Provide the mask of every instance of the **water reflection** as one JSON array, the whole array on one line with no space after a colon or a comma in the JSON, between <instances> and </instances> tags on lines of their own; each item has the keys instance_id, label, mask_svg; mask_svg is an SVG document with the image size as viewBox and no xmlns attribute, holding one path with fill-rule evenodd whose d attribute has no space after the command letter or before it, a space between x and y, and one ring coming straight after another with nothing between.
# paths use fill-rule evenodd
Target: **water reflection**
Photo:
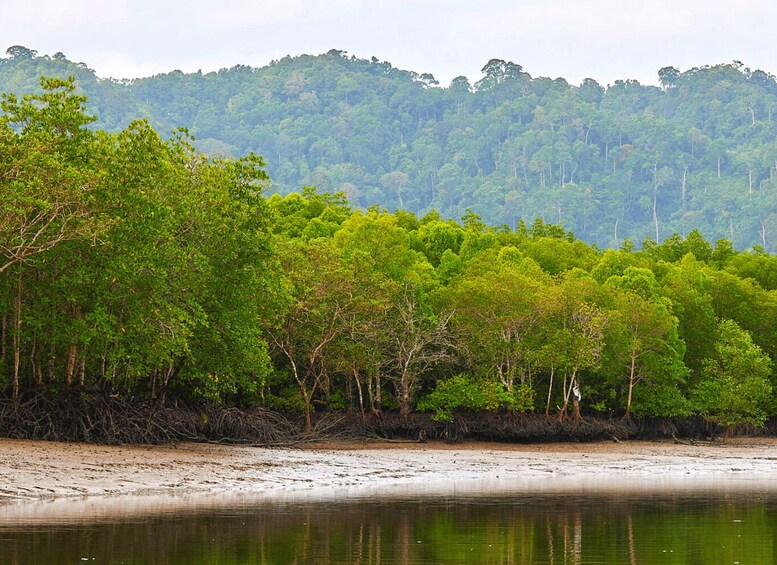
<instances>
[{"instance_id":1,"label":"water reflection","mask_svg":"<svg viewBox=\"0 0 777 565\"><path fill-rule=\"evenodd\" d=\"M441 563L554 564L623 563L633 564L671 563L774 563L776 556L774 544L777 522L775 494L734 492L712 495L676 492L658 496L643 494L504 494L482 496L362 499L340 502L279 501L228 508L204 508L194 511L135 517L121 521L8 527L0 531L0 563L187 563L352 563L382 565L393 563Z\"/></svg>"}]
</instances>

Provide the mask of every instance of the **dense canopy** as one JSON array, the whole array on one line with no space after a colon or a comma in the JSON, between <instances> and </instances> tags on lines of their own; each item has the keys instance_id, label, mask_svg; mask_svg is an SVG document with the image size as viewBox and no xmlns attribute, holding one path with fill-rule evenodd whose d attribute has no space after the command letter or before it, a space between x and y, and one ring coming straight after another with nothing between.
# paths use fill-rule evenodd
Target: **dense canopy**
<instances>
[{"instance_id":1,"label":"dense canopy","mask_svg":"<svg viewBox=\"0 0 777 565\"><path fill-rule=\"evenodd\" d=\"M590 78L575 86L563 80L531 75L517 63L493 58L484 65L481 78L457 77L445 88L430 75L397 69L385 61L358 59L336 49L319 56L286 57L260 69L239 65L210 74L171 72L130 82L100 79L83 63L70 62L61 52L49 57L16 45L0 61L0 91L23 93L36 87L39 76L76 76L78 88L90 96L90 110L100 117L95 127L118 133L137 117L145 118L160 133L187 126L195 138L196 147L207 154L240 156L253 152L263 155L276 192L284 194L312 184L327 192L344 192L353 206L364 208L376 203L390 210L405 209L421 216L434 210L449 218L460 218L469 207L491 225L505 224L513 230L521 219L530 224L535 217L564 225L584 241L603 247L619 247L627 236L640 245L646 237L661 243L676 232L685 237L695 228L710 241L726 237L737 250L757 245L773 253L777 242L777 119L777 83L771 75L738 62L681 70L670 66L658 70L660 88L625 79L604 87Z\"/></svg>"},{"instance_id":2,"label":"dense canopy","mask_svg":"<svg viewBox=\"0 0 777 565\"><path fill-rule=\"evenodd\" d=\"M315 411L348 410L363 414L392 410L404 416L421 409L444 421L460 410L545 413L550 417L677 417L695 414L723 425L760 424L775 413L773 360L777 354L777 258L761 250L737 251L728 239L709 244L696 229L635 250L632 242L601 252L558 225L541 220L493 228L471 209L454 222L433 211L422 216L375 206L358 211L344 195L308 187L285 195L265 195L269 180L261 157L213 158L194 150L184 130L165 140L145 121L135 121L116 134L96 129L72 80L43 79L37 94L3 96L0 124L0 381L11 399L28 388L98 390L125 397L192 401L207 398L229 405L267 407L306 414L308 426Z\"/></svg>"}]
</instances>

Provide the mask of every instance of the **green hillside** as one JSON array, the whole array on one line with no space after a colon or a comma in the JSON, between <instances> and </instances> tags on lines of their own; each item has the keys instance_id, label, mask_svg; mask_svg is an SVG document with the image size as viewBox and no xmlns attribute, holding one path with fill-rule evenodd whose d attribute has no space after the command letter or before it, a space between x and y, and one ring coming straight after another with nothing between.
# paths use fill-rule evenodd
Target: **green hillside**
<instances>
[{"instance_id":1,"label":"green hillside","mask_svg":"<svg viewBox=\"0 0 777 565\"><path fill-rule=\"evenodd\" d=\"M773 252L777 241L777 125L777 83L772 75L735 62L680 71L670 66L657 71L662 87L642 85L634 81L618 81L605 87L590 79L573 86L564 80L532 76L517 63L489 60L481 77L459 77L443 88L431 75L396 69L387 61L360 59L334 49L325 55L286 57L259 69L241 65L208 74L174 72L143 79L119 81L99 78L85 63L73 63L60 53L49 57L16 45L0 61L0 92L27 92L36 89L40 76L75 76L80 89L88 95L98 128L118 132L136 117L146 117L158 132L185 126L195 136L197 148L207 153L240 156L252 151L264 155L275 192L287 193L309 184L328 192L344 191L353 206L365 208L376 203L391 210L401 208L421 215L435 208L445 217L460 218L469 207L490 224L515 227L521 218L530 223L536 216L564 226L586 241L602 247L619 247L627 236L640 244L647 236L661 242L676 232L685 237L695 227L709 240L730 239L738 250L758 245Z\"/></svg>"}]
</instances>

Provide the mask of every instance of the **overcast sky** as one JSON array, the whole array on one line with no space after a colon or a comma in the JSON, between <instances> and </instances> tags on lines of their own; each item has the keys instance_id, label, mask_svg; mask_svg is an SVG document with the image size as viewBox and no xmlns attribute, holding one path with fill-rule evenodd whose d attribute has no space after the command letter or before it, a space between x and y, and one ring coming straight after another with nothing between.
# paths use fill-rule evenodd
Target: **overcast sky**
<instances>
[{"instance_id":1,"label":"overcast sky","mask_svg":"<svg viewBox=\"0 0 777 565\"><path fill-rule=\"evenodd\" d=\"M377 57L403 69L432 73L444 86L457 75L465 75L473 82L481 77L480 69L491 57L514 61L534 76L563 77L576 85L589 76L604 84L628 78L655 85L658 69L671 64L681 69L740 60L747 66L777 74L777 0L268 0L0 0L0 53L12 45L21 45L50 56L61 50L69 59L89 65L100 77L133 78L175 70L206 72L239 64L262 66L285 55L318 54L337 48L361 58Z\"/></svg>"}]
</instances>

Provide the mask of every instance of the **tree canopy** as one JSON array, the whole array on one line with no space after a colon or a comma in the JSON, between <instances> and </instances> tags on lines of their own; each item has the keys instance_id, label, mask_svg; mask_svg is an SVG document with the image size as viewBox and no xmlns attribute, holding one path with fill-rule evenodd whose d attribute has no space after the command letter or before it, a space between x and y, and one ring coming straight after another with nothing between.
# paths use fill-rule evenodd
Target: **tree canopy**
<instances>
[{"instance_id":1,"label":"tree canopy","mask_svg":"<svg viewBox=\"0 0 777 565\"><path fill-rule=\"evenodd\" d=\"M398 69L376 58L360 59L337 49L321 55L288 56L259 68L240 65L210 73L171 72L137 80L100 79L86 64L73 62L60 53L52 57L15 45L0 60L0 90L19 94L36 90L39 76L75 76L77 88L89 96L89 110L100 117L94 126L115 133L142 117L161 133L186 126L195 138L195 146L206 154L240 156L253 152L264 155L274 191L285 195L309 184L329 193L343 192L354 207L380 206L408 210L420 216L436 209L445 218L460 218L469 207L491 225L505 224L513 230L521 219L530 224L536 216L574 231L582 240L603 247L620 247L626 237L640 244L648 237L659 244L676 232L685 238L695 228L710 242L726 237L736 250L757 246L774 253L777 242L777 141L777 83L772 75L734 62L681 70L668 65L657 72L659 87L622 79L606 86L588 78L579 85L530 74L518 63L494 58L484 65L481 78L456 77L448 87L439 85L432 75Z\"/></svg>"},{"instance_id":2,"label":"tree canopy","mask_svg":"<svg viewBox=\"0 0 777 565\"><path fill-rule=\"evenodd\" d=\"M261 156L213 157L196 150L185 130L163 139L146 120L134 121L117 133L96 129L73 80L43 79L34 94L3 96L0 129L0 386L14 399L25 389L92 390L154 402L210 400L229 406L261 406L303 413L310 428L315 411L352 410L363 415L393 410L405 418L420 407L447 421L458 410L543 413L562 419L590 414L621 418L699 416L722 425L761 425L777 411L773 401L777 306L772 256L761 248L738 252L727 239L711 245L696 229L635 249L628 241L619 249L601 250L582 241L560 225L537 220L493 227L472 209L455 222L434 211L421 215L374 206L356 210L343 193L308 187L285 195L265 193L270 182ZM516 69L491 88L528 78ZM386 179L397 191L404 177Z\"/></svg>"}]
</instances>

